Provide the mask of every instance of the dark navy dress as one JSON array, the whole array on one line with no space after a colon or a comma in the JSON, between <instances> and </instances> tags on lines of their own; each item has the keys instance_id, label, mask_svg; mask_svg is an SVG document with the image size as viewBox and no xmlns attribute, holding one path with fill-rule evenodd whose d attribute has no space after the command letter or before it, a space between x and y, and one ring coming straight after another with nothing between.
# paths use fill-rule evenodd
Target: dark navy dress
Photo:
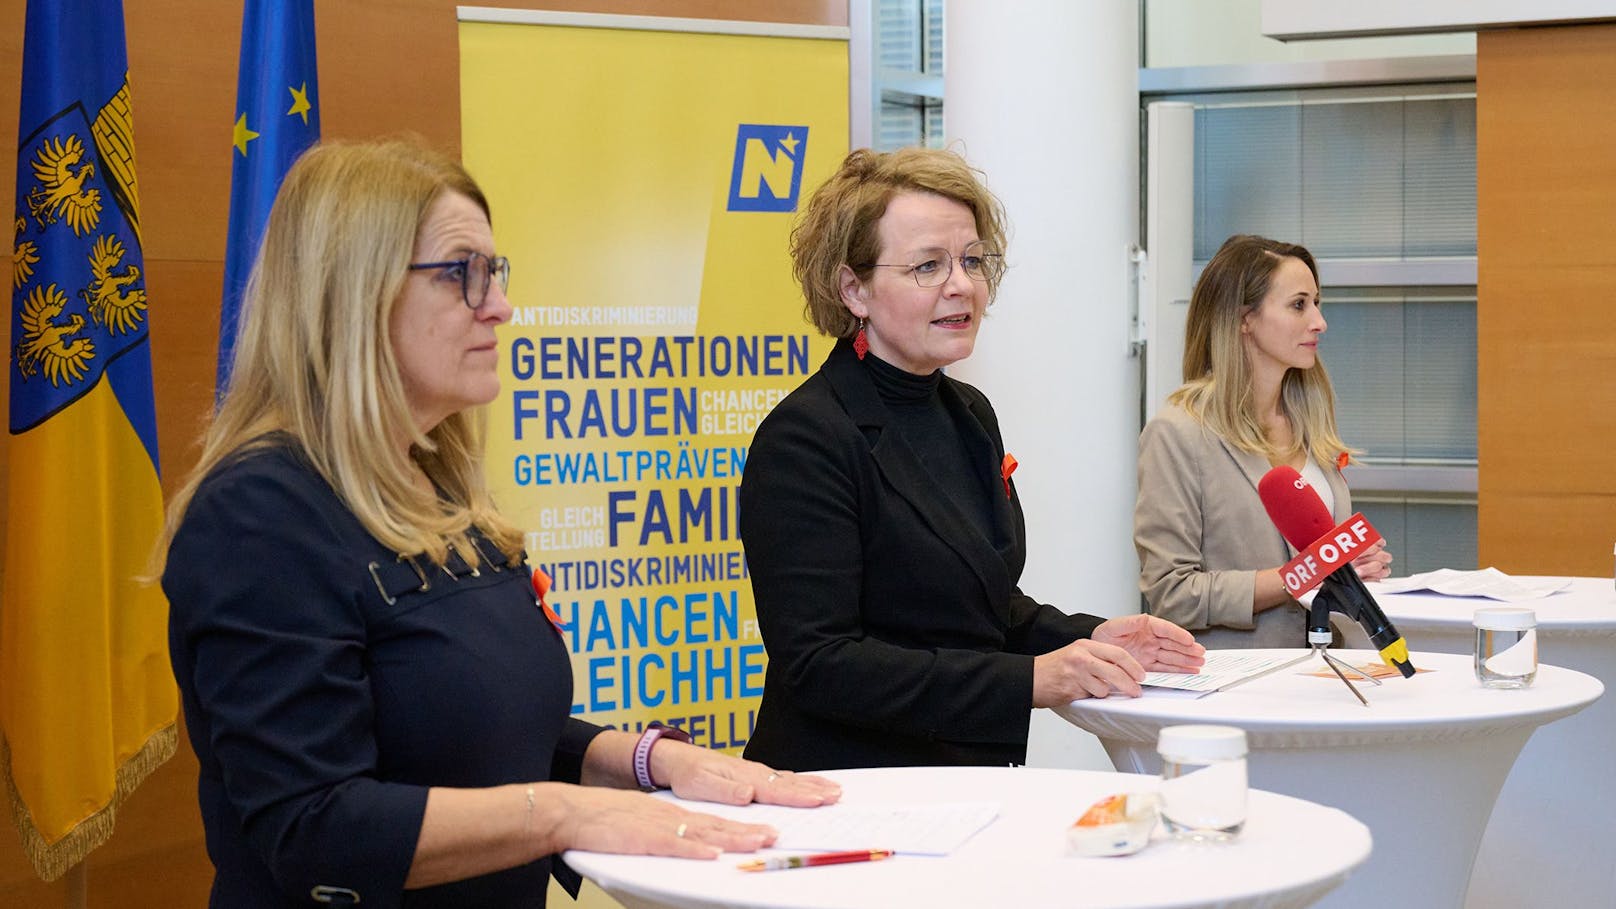
<instances>
[{"instance_id":1,"label":"dark navy dress","mask_svg":"<svg viewBox=\"0 0 1616 909\"><path fill-rule=\"evenodd\" d=\"M542 907L553 859L439 887L404 892L430 786L477 787L548 780L577 781L583 751L600 728L569 718L573 678L562 639L535 602L527 566L471 569L457 558L447 568L401 560L367 533L326 483L287 445L250 452L220 467L202 483L174 539L161 583L170 601L170 648L190 738L200 762L199 796L209 854L217 870L210 903L218 908L314 906L316 891L342 901L351 890L365 907Z\"/></svg>"}]
</instances>

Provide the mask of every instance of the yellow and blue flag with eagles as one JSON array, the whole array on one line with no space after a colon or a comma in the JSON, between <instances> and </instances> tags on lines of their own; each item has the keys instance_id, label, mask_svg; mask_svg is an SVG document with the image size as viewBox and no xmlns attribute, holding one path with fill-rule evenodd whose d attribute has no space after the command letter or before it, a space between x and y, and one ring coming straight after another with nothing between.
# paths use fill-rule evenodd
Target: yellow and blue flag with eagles
<instances>
[{"instance_id":1,"label":"yellow and blue flag with eagles","mask_svg":"<svg viewBox=\"0 0 1616 909\"><path fill-rule=\"evenodd\" d=\"M131 99L121 0L32 0L26 12L11 283L8 527L0 625L0 770L25 850L42 878L54 880L110 836L119 803L175 750L177 697L166 648L167 605L158 587L137 581L163 524L145 276L143 267Z\"/></svg>"},{"instance_id":2,"label":"yellow and blue flag with eagles","mask_svg":"<svg viewBox=\"0 0 1616 909\"><path fill-rule=\"evenodd\" d=\"M296 158L320 137L313 0L245 0L232 150L232 186L218 355L217 396L222 399L231 371L242 296L259 248L265 223L282 178Z\"/></svg>"}]
</instances>

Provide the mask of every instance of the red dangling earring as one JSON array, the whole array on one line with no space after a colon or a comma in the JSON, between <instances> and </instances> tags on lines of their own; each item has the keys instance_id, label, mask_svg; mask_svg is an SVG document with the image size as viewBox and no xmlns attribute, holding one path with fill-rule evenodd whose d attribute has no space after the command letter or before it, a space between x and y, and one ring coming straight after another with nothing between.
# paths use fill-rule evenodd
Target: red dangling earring
<instances>
[{"instance_id":1,"label":"red dangling earring","mask_svg":"<svg viewBox=\"0 0 1616 909\"><path fill-rule=\"evenodd\" d=\"M862 361L866 357L869 348L865 328L865 320L861 318L859 321L859 328L853 341L853 348L858 359Z\"/></svg>"}]
</instances>

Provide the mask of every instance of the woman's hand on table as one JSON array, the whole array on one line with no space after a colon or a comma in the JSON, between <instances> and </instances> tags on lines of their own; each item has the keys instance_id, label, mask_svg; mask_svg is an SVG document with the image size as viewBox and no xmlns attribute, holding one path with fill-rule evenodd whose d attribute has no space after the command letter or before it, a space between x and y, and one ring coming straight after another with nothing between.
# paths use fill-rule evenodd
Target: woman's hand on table
<instances>
[{"instance_id":1,"label":"woman's hand on table","mask_svg":"<svg viewBox=\"0 0 1616 909\"><path fill-rule=\"evenodd\" d=\"M1196 672L1204 665L1205 648L1196 642L1192 634L1180 626L1161 618L1145 614L1137 614L1109 619L1096 628L1092 636L1093 640L1123 648L1149 672Z\"/></svg>"},{"instance_id":2,"label":"woman's hand on table","mask_svg":"<svg viewBox=\"0 0 1616 909\"><path fill-rule=\"evenodd\" d=\"M1123 648L1095 640L1081 639L1057 650L1034 658L1033 707L1054 707L1085 697L1105 697L1113 690L1136 696L1140 693L1139 683L1145 676L1145 668Z\"/></svg>"},{"instance_id":3,"label":"woman's hand on table","mask_svg":"<svg viewBox=\"0 0 1616 909\"><path fill-rule=\"evenodd\" d=\"M657 855L696 859L714 859L724 852L750 852L771 845L779 834L770 826L739 822L687 809L677 802L635 791L596 786L565 786L560 789L562 818L555 832L559 848L621 854Z\"/></svg>"},{"instance_id":4,"label":"woman's hand on table","mask_svg":"<svg viewBox=\"0 0 1616 909\"><path fill-rule=\"evenodd\" d=\"M609 786L560 786L562 819L557 826L558 847L608 853L659 855L710 860L723 852L748 852L771 845L778 835L772 827L732 820L690 809L688 804ZM776 771L766 765L665 738L651 749L651 779L670 788L679 799L741 805L754 802L795 807L815 807L836 802L842 794L839 785L821 776Z\"/></svg>"},{"instance_id":5,"label":"woman's hand on table","mask_svg":"<svg viewBox=\"0 0 1616 909\"><path fill-rule=\"evenodd\" d=\"M841 795L841 786L824 777L775 770L764 764L735 757L690 744L663 740L652 751L652 776L659 784L668 785L679 798L738 805L754 802L794 807L814 807L835 803Z\"/></svg>"},{"instance_id":6,"label":"woman's hand on table","mask_svg":"<svg viewBox=\"0 0 1616 909\"><path fill-rule=\"evenodd\" d=\"M1140 683L1148 671L1193 672L1203 666L1205 650L1188 631L1161 618L1140 614L1110 619L1098 626L1090 639L1076 641L1062 649L1034 658L1034 707L1052 707L1085 697L1104 697L1115 691L1134 697L1141 693Z\"/></svg>"}]
</instances>

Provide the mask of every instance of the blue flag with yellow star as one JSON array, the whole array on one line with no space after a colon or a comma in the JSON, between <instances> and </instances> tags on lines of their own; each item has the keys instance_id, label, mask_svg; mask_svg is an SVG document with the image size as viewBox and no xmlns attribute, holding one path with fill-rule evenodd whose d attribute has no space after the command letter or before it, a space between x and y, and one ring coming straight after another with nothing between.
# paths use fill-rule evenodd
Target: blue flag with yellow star
<instances>
[{"instance_id":1,"label":"blue flag with yellow star","mask_svg":"<svg viewBox=\"0 0 1616 909\"><path fill-rule=\"evenodd\" d=\"M245 0L233 137L232 187L218 353L217 390L221 398L227 386L234 352L242 295L257 253L265 223L282 178L298 156L320 138L313 0Z\"/></svg>"},{"instance_id":2,"label":"blue flag with yellow star","mask_svg":"<svg viewBox=\"0 0 1616 909\"><path fill-rule=\"evenodd\" d=\"M26 8L11 266L12 303L4 576L0 586L0 792L5 792L25 851L41 878L54 880L110 836L120 802L176 748L177 697L166 648L167 603L158 587L138 580L163 523L148 317L161 308L149 299L142 251L133 108L120 0L35 0Z\"/></svg>"}]
</instances>

